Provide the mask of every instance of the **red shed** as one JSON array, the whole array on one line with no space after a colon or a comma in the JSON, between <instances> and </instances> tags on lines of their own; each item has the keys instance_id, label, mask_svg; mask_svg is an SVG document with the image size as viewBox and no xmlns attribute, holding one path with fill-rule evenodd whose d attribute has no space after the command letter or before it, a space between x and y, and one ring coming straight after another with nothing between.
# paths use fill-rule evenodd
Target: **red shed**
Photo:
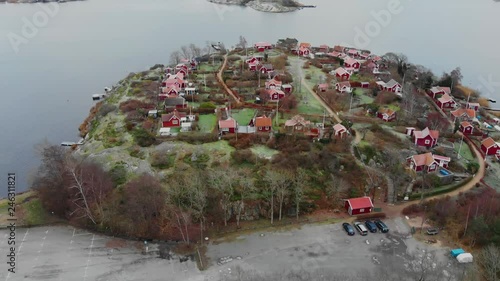
<instances>
[{"instance_id":1,"label":"red shed","mask_svg":"<svg viewBox=\"0 0 500 281\"><path fill-rule=\"evenodd\" d=\"M466 121L463 121L460 125L459 129L462 133L467 134L472 134L474 128L472 124Z\"/></svg>"},{"instance_id":2,"label":"red shed","mask_svg":"<svg viewBox=\"0 0 500 281\"><path fill-rule=\"evenodd\" d=\"M355 215L368 213L372 212L373 208L374 207L370 197L366 197L353 198L345 200L345 207L350 215Z\"/></svg>"},{"instance_id":3,"label":"red shed","mask_svg":"<svg viewBox=\"0 0 500 281\"><path fill-rule=\"evenodd\" d=\"M490 137L488 137L481 142L481 150L487 155L499 155L500 153L500 147L498 143Z\"/></svg>"}]
</instances>

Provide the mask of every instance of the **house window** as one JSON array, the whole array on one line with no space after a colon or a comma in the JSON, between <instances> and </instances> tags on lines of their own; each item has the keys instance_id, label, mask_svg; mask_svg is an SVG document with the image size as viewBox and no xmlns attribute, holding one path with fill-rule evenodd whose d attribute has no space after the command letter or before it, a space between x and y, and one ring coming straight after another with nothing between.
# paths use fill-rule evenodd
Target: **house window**
<instances>
[{"instance_id":1,"label":"house window","mask_svg":"<svg viewBox=\"0 0 500 281\"><path fill-rule=\"evenodd\" d=\"M173 120L172 123L173 125L177 125L178 124L178 120Z\"/></svg>"},{"instance_id":2,"label":"house window","mask_svg":"<svg viewBox=\"0 0 500 281\"><path fill-rule=\"evenodd\" d=\"M269 126L267 126L266 125L265 130L269 130Z\"/></svg>"},{"instance_id":3,"label":"house window","mask_svg":"<svg viewBox=\"0 0 500 281\"><path fill-rule=\"evenodd\" d=\"M429 140L425 140L425 144L430 144L430 141Z\"/></svg>"},{"instance_id":4,"label":"house window","mask_svg":"<svg viewBox=\"0 0 500 281\"><path fill-rule=\"evenodd\" d=\"M364 212L365 209L363 208L358 211L363 212Z\"/></svg>"}]
</instances>

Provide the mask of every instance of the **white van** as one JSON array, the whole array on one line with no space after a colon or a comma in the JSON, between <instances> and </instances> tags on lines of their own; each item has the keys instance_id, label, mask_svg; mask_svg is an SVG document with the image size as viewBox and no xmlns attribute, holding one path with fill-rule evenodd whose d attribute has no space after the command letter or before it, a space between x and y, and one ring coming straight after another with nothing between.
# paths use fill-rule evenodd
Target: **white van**
<instances>
[{"instance_id":1,"label":"white van","mask_svg":"<svg viewBox=\"0 0 500 281\"><path fill-rule=\"evenodd\" d=\"M368 234L368 229L360 222L355 222L354 225L357 230L358 231L360 235L365 236Z\"/></svg>"}]
</instances>

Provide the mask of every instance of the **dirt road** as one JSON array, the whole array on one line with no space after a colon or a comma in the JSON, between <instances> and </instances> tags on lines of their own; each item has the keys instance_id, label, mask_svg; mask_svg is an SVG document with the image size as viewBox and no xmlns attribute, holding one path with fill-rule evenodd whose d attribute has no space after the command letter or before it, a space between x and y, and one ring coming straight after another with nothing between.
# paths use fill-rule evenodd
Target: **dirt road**
<instances>
[{"instance_id":1,"label":"dirt road","mask_svg":"<svg viewBox=\"0 0 500 281\"><path fill-rule=\"evenodd\" d=\"M227 55L228 54L224 55L224 61L222 65L217 74L217 78L218 82L222 85L227 94L231 96L236 102L238 104L242 103L241 102L240 100L232 91L226 84L222 78L222 75L227 64Z\"/></svg>"}]
</instances>

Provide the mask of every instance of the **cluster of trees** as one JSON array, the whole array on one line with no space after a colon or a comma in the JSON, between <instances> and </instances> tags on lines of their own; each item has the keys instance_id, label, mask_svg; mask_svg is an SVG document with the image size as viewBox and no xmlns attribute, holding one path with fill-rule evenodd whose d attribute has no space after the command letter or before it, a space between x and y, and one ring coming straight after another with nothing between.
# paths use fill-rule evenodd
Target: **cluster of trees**
<instances>
[{"instance_id":1,"label":"cluster of trees","mask_svg":"<svg viewBox=\"0 0 500 281\"><path fill-rule=\"evenodd\" d=\"M154 154L151 159L157 167L174 167L173 176L160 180L148 174L134 175L133 180L126 181L127 175L126 165L119 165L108 172L99 165L88 160L76 158L60 147L48 145L41 150L42 164L34 179L33 188L38 191L40 199L47 211L67 219L75 224L118 235L169 239L174 237L189 243L196 234L202 235L208 221L221 225L227 225L229 221L234 221L238 227L244 216L263 217L268 218L272 224L276 219L281 220L292 211L296 218L311 208L309 194L315 189L332 200L341 198L349 188L353 188L346 179L342 179L337 175L339 168L347 168L347 162L333 155L328 149L304 152L311 149L311 143L292 142L284 136L272 144L287 151L273 162L266 162L250 167L230 166L226 163L208 166L202 160L207 156L196 153L179 164L167 154L163 155L166 161L160 161L161 155ZM317 177L315 168L328 173L323 178ZM311 168L307 170L300 166Z\"/></svg>"},{"instance_id":2,"label":"cluster of trees","mask_svg":"<svg viewBox=\"0 0 500 281\"><path fill-rule=\"evenodd\" d=\"M461 194L456 198L447 197L437 200L432 200L423 205L413 205L406 208L403 212L407 214L426 210L428 217L444 228L455 238L472 247L476 246L481 247L490 244L500 246L500 195L495 190L489 189L481 189L476 191Z\"/></svg>"}]
</instances>

